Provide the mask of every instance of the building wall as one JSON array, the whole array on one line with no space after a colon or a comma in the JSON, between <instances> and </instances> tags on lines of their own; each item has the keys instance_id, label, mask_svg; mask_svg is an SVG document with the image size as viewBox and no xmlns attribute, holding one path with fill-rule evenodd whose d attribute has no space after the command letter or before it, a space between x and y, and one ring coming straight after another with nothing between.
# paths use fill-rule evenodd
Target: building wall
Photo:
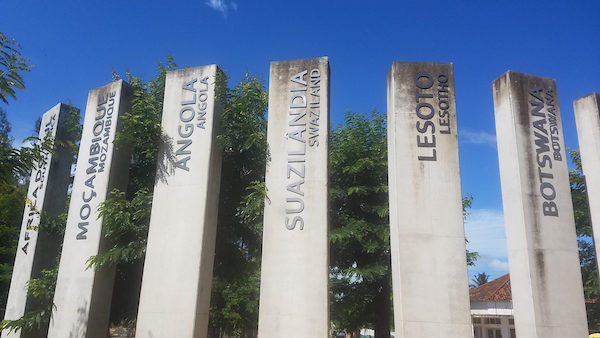
<instances>
[{"instance_id":1,"label":"building wall","mask_svg":"<svg viewBox=\"0 0 600 338\"><path fill-rule=\"evenodd\" d=\"M514 319L512 307L510 302L471 302L471 310L473 329L474 338L516 338L514 323Z\"/></svg>"}]
</instances>

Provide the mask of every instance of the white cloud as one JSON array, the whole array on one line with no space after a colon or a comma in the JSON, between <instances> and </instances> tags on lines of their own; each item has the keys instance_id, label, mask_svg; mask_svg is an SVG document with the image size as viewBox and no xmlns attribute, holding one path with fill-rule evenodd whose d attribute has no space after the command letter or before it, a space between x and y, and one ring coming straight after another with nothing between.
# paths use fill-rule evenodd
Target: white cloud
<instances>
[{"instance_id":1,"label":"white cloud","mask_svg":"<svg viewBox=\"0 0 600 338\"><path fill-rule=\"evenodd\" d=\"M222 13L225 18L227 17L227 13L230 6L233 10L237 10L237 3L233 2L231 2L231 6L227 4L225 0L208 0L206 3L209 7Z\"/></svg>"},{"instance_id":2,"label":"white cloud","mask_svg":"<svg viewBox=\"0 0 600 338\"><path fill-rule=\"evenodd\" d=\"M487 145L496 148L496 137L494 134L490 134L485 131L481 131L475 132L467 130L459 130L459 139L460 143L465 144L478 144Z\"/></svg>"},{"instance_id":3,"label":"white cloud","mask_svg":"<svg viewBox=\"0 0 600 338\"><path fill-rule=\"evenodd\" d=\"M502 210L488 209L472 209L465 222L465 235L468 240L467 249L472 252L478 252L480 257L476 262L476 267L469 267L469 276L473 275L479 272L485 272L491 276L491 278L496 278L508 272L508 266L506 242L506 238L504 224L504 219Z\"/></svg>"},{"instance_id":4,"label":"white cloud","mask_svg":"<svg viewBox=\"0 0 600 338\"><path fill-rule=\"evenodd\" d=\"M472 209L466 219L465 224L465 235L469 242L466 247L471 251L475 251L480 252L480 255L486 254L495 257L507 257L506 244L506 238L504 226L504 218L502 210L488 209Z\"/></svg>"},{"instance_id":5,"label":"white cloud","mask_svg":"<svg viewBox=\"0 0 600 338\"><path fill-rule=\"evenodd\" d=\"M509 270L509 266L507 261L505 262L501 261L497 259L493 259L489 264L486 264L491 267L494 271L500 271L505 272Z\"/></svg>"}]
</instances>

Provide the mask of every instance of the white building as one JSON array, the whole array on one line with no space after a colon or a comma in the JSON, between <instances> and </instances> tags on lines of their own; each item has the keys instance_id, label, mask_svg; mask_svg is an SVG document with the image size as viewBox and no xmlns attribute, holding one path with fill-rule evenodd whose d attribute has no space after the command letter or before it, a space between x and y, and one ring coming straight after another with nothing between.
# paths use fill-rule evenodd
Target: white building
<instances>
[{"instance_id":1,"label":"white building","mask_svg":"<svg viewBox=\"0 0 600 338\"><path fill-rule=\"evenodd\" d=\"M480 286L470 290L471 312L472 322L473 326L474 338L516 338L514 323L514 318L512 304L512 296L510 284L510 275L507 274Z\"/></svg>"}]
</instances>

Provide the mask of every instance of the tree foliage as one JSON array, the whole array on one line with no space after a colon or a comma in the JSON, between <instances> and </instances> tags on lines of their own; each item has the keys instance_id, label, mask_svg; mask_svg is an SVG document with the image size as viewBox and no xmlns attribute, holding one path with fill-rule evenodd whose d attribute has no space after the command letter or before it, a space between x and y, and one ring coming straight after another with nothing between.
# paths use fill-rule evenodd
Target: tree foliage
<instances>
[{"instance_id":1,"label":"tree foliage","mask_svg":"<svg viewBox=\"0 0 600 338\"><path fill-rule=\"evenodd\" d=\"M576 167L569 172L569 176L571 187L571 195L573 203L576 231L577 233L582 275L584 283L584 291L587 298L598 298L598 271L596 261L596 256L592 238L592 229L589 206L585 178L583 174L579 150L568 148L572 162Z\"/></svg>"},{"instance_id":2,"label":"tree foliage","mask_svg":"<svg viewBox=\"0 0 600 338\"><path fill-rule=\"evenodd\" d=\"M217 140L223 152L221 189L210 320L214 331L238 334L245 332L255 332L258 315L258 297L263 204L265 195L264 182L264 172L267 148L266 143L266 115L267 96L263 80L247 73L235 87L227 88L228 78L224 72L216 77L217 100L222 109L220 118L221 130ZM145 253L154 184L161 176L160 169L157 176L158 148L161 142L171 142L162 134L161 123L166 72L177 68L173 56L169 55L165 63L158 63L156 79L150 79L147 85L140 77L135 77L127 70L127 81L135 88L132 110L124 115L122 132L118 133L115 139L116 147L127 144L133 148L127 192L114 191L111 198L101 205L100 214L103 218L103 234L111 238L112 246L108 251L89 258L90 268L98 268L104 265L117 265L117 271L111 313L111 323L116 324L125 322L132 323L135 319L143 259ZM113 72L114 80L119 77Z\"/></svg>"},{"instance_id":3,"label":"tree foliage","mask_svg":"<svg viewBox=\"0 0 600 338\"><path fill-rule=\"evenodd\" d=\"M5 110L4 109L0 107L0 148L7 149L12 148L12 139L10 135L12 128L7 118L7 114Z\"/></svg>"},{"instance_id":4,"label":"tree foliage","mask_svg":"<svg viewBox=\"0 0 600 338\"><path fill-rule=\"evenodd\" d=\"M116 147L131 147L131 156L127 187L125 191L114 190L111 195L99 208L99 213L103 218L102 234L110 239L111 247L106 251L90 257L88 268L98 269L103 266L109 265L117 267L111 306L110 322L114 325L134 326L139 298L150 218L154 185L157 178L157 167L160 143L170 141L163 135L161 127L166 73L177 68L173 55L169 54L164 62L157 61L156 78L152 78L146 83L142 77L133 75L129 68L126 72L127 81L134 89L131 111L124 112L121 121L122 130L116 134L114 142ZM112 75L115 82L119 77L113 69Z\"/></svg>"},{"instance_id":5,"label":"tree foliage","mask_svg":"<svg viewBox=\"0 0 600 338\"><path fill-rule=\"evenodd\" d=\"M44 264L38 260L27 286L28 298L26 312L21 318L14 320L3 320L0 324L0 330L16 330L20 329L24 332L36 331L45 332L50 319L59 258L59 254L66 224L68 206L66 206L63 213L59 215L51 215L42 210L31 209L39 215L40 221L37 227L38 237L43 243L38 242L38 245L43 245L45 250L43 254L47 256ZM6 289L2 288L3 296L6 294L11 275L12 265L14 259L20 231L26 197L27 177L22 169L18 172L12 172L9 183L5 180L0 186L7 187L18 193L7 194L0 190L0 209L16 213L9 217L11 225L0 224L0 232L2 232L2 240L11 242L10 259L2 258L2 277L6 276ZM59 142L48 136L33 146L32 154L26 166L40 165L45 159L44 154L56 154L59 147L67 147L67 152L59 151L64 156L70 153L74 157L81 134L80 116L78 110L70 108L65 121L68 135L65 142ZM2 205L4 201L10 201L11 206ZM5 305L5 296L1 303ZM10 235L3 232L10 231Z\"/></svg>"},{"instance_id":6,"label":"tree foliage","mask_svg":"<svg viewBox=\"0 0 600 338\"><path fill-rule=\"evenodd\" d=\"M475 277L470 280L474 283L470 285L473 287L477 287L482 285L488 282L490 276L488 275L484 272L480 273L477 273L479 274L472 276Z\"/></svg>"},{"instance_id":7,"label":"tree foliage","mask_svg":"<svg viewBox=\"0 0 600 338\"><path fill-rule=\"evenodd\" d=\"M134 263L141 264L146 250L146 245L151 209L158 157L159 144L164 138L161 127L162 114L166 73L177 68L173 55L169 54L165 63L157 62L157 79L152 79L146 84L143 79L132 75L131 71L126 71L127 81L134 89L134 96L131 111L123 113L121 124L123 129L115 137L114 143L117 147L128 146L132 148L128 181L126 192L116 190L111 193L111 197L101 204L99 214L103 219L103 235L111 238L113 244L109 250L91 257L88 266L97 269L105 265L113 265ZM113 79L117 81L118 77L113 71Z\"/></svg>"},{"instance_id":8,"label":"tree foliage","mask_svg":"<svg viewBox=\"0 0 600 338\"><path fill-rule=\"evenodd\" d=\"M6 183L10 182L13 176L18 175L22 178L25 178L33 166L42 159L42 152L52 150L52 139L45 142L39 142L32 147L23 147L19 149L15 149L10 146L12 141L9 136L10 129L10 125L6 119L6 112L0 108L0 182ZM22 72L29 72L31 67L29 59L23 57L20 52L21 46L13 39L0 32L0 100L7 104L9 103L8 98L16 99L16 90L25 90L25 85L22 76ZM24 141L40 141L36 138L30 138Z\"/></svg>"},{"instance_id":9,"label":"tree foliage","mask_svg":"<svg viewBox=\"0 0 600 338\"><path fill-rule=\"evenodd\" d=\"M473 201L473 197L469 194L467 196L462 197L463 218L466 219L469 214L468 209L470 209L472 205ZM466 250L466 254L467 264L469 266L475 266L475 263L480 256L478 252L471 252L468 250ZM469 242L467 238L465 238L465 242L469 244Z\"/></svg>"},{"instance_id":10,"label":"tree foliage","mask_svg":"<svg viewBox=\"0 0 600 338\"><path fill-rule=\"evenodd\" d=\"M53 301L58 271L58 266L51 270L43 270L41 278L28 280L27 289L27 295L38 305L32 310L27 312L20 318L16 320L3 320L0 324L0 331L10 332L20 330L23 332L29 332L41 330L48 326L53 308Z\"/></svg>"},{"instance_id":11,"label":"tree foliage","mask_svg":"<svg viewBox=\"0 0 600 338\"><path fill-rule=\"evenodd\" d=\"M391 275L389 222L388 167L386 115L373 109L370 115L348 111L344 115L344 123L332 130L330 154L331 174L330 188L331 242L330 284L331 296L331 317L337 328L343 328L353 332L364 327L374 327L376 337L388 337L391 324ZM462 199L463 216L466 217L473 201L472 197L468 195ZM477 252L466 252L466 264L473 265L479 256Z\"/></svg>"},{"instance_id":12,"label":"tree foliage","mask_svg":"<svg viewBox=\"0 0 600 338\"><path fill-rule=\"evenodd\" d=\"M583 284L585 297L588 299L598 299L599 295L598 269L597 265L595 248L594 246L591 219L585 177L583 173L579 150L568 148L571 160L575 168L569 172L569 177L571 188L571 194L573 205L575 222L579 252ZM588 321L590 329L596 329L600 328L600 304L597 300L595 303L586 304Z\"/></svg>"},{"instance_id":13,"label":"tree foliage","mask_svg":"<svg viewBox=\"0 0 600 338\"><path fill-rule=\"evenodd\" d=\"M16 100L16 94L15 90L24 90L25 88L24 80L22 78L22 72L29 72L31 65L29 64L30 60L22 56L20 52L21 46L12 38L8 38L0 31L0 100L7 104L9 97Z\"/></svg>"},{"instance_id":14,"label":"tree foliage","mask_svg":"<svg viewBox=\"0 0 600 338\"><path fill-rule=\"evenodd\" d=\"M211 336L217 337L221 334L240 336L253 336L257 331L260 276L260 263L264 201L266 195L264 181L265 167L268 156L267 151L266 130L267 94L263 80L247 72L233 88L227 88L228 77L224 72L218 79L218 99L222 109L220 120L222 130L217 140L223 152L221 178L220 199L211 303L210 322L212 327Z\"/></svg>"},{"instance_id":15,"label":"tree foliage","mask_svg":"<svg viewBox=\"0 0 600 338\"><path fill-rule=\"evenodd\" d=\"M122 263L130 263L143 258L146 250L146 241L152 202L152 196L147 189L143 188L136 192L135 197L131 200L127 200L124 193L115 189L111 194L111 198L107 199L100 207L99 217L103 217L104 226L103 231L105 236L115 239L116 243L106 252L93 256L89 259L89 268L99 269L101 266Z\"/></svg>"},{"instance_id":16,"label":"tree foliage","mask_svg":"<svg viewBox=\"0 0 600 338\"><path fill-rule=\"evenodd\" d=\"M6 303L9 286L12 273L12 268L16 253L21 223L26 195L26 185L15 180L8 182L0 182L0 307L3 308Z\"/></svg>"},{"instance_id":17,"label":"tree foliage","mask_svg":"<svg viewBox=\"0 0 600 338\"><path fill-rule=\"evenodd\" d=\"M37 137L30 137L24 140L24 142L30 141L34 143L27 147L21 147L20 149L12 148L12 139L9 134L11 130L10 124L6 118L6 112L0 107L0 181L6 184L10 184L15 178L23 180L27 180L32 170L38 164L43 163L44 159L44 154L54 153L54 139L48 135L41 140Z\"/></svg>"},{"instance_id":18,"label":"tree foliage","mask_svg":"<svg viewBox=\"0 0 600 338\"><path fill-rule=\"evenodd\" d=\"M363 327L375 327L377 337L388 337L391 319L391 286L388 201L386 115L374 110L369 115L347 111L344 115L344 124L337 127L331 132L330 155L330 217L331 259L330 267L331 317L337 328L345 328L353 332Z\"/></svg>"}]
</instances>

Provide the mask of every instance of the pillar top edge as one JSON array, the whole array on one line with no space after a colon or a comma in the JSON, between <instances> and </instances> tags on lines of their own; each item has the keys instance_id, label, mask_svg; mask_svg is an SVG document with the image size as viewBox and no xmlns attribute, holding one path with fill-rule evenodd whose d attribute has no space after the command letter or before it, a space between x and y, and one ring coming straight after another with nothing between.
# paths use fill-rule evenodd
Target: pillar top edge
<instances>
[{"instance_id":1,"label":"pillar top edge","mask_svg":"<svg viewBox=\"0 0 600 338\"><path fill-rule=\"evenodd\" d=\"M311 58L299 59L287 60L277 61L273 61L269 64L273 67L279 64L292 63L302 63L307 62L316 61L320 63L327 64L329 63L329 59L327 55L322 57Z\"/></svg>"},{"instance_id":2,"label":"pillar top edge","mask_svg":"<svg viewBox=\"0 0 600 338\"><path fill-rule=\"evenodd\" d=\"M574 100L573 102L580 101L578 100L583 100L589 97L596 97L600 96L600 94L596 92L592 92L592 93L585 95L579 98Z\"/></svg>"},{"instance_id":3,"label":"pillar top edge","mask_svg":"<svg viewBox=\"0 0 600 338\"><path fill-rule=\"evenodd\" d=\"M504 77L509 77L507 78L516 77L532 77L546 80L550 80L556 82L556 79L548 77L541 76L533 74L524 73L518 72L511 70L507 70L507 71L491 82L495 82L500 79Z\"/></svg>"}]
</instances>

